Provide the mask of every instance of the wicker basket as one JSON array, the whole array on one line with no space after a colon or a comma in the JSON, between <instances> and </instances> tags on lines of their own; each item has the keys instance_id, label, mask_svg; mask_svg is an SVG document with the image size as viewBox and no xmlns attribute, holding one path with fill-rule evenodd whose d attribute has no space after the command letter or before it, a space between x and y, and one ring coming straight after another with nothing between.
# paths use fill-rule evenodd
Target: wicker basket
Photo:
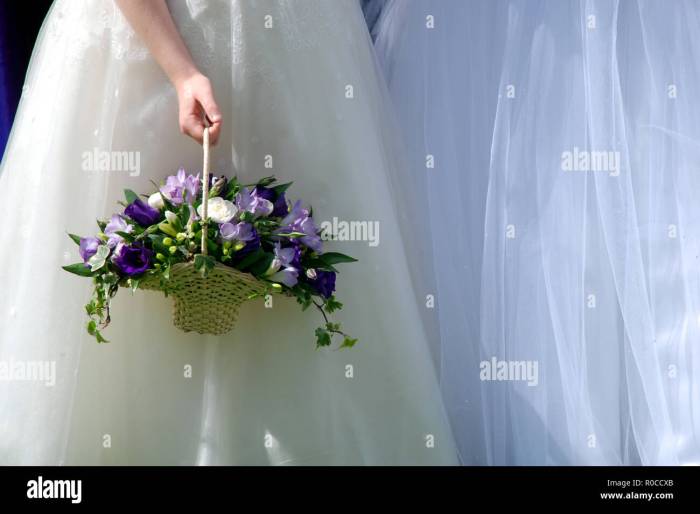
<instances>
[{"instance_id":1,"label":"wicker basket","mask_svg":"<svg viewBox=\"0 0 700 514\"><path fill-rule=\"evenodd\" d=\"M179 263L172 266L170 278L167 282L167 294L173 298L173 322L176 327L186 332L193 331L202 334L220 335L228 332L234 328L240 305L253 296L264 293L267 289L266 285L251 275L218 263L205 277L190 263ZM139 281L138 289L162 291L159 276L152 276Z\"/></svg>"},{"instance_id":2,"label":"wicker basket","mask_svg":"<svg viewBox=\"0 0 700 514\"><path fill-rule=\"evenodd\" d=\"M231 267L218 263L204 277L195 267L193 262L174 264L170 271L170 277L163 288L159 276L149 276L142 279L137 286L141 289L163 291L173 297L173 322L176 327L186 332L193 331L203 334L221 335L234 329L240 305L247 300L268 290L268 286L250 274L239 271ZM207 207L209 196L209 130L205 127L203 142L204 159L203 170L203 219L207 218ZM202 232L201 253L207 255L207 226L203 223Z\"/></svg>"}]
</instances>

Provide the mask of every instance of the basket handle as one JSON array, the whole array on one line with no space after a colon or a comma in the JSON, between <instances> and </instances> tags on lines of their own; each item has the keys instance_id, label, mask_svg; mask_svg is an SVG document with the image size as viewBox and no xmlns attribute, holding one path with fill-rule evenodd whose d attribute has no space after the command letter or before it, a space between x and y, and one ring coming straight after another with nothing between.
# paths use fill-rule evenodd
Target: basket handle
<instances>
[{"instance_id":1,"label":"basket handle","mask_svg":"<svg viewBox=\"0 0 700 514\"><path fill-rule=\"evenodd\" d=\"M205 126L203 132L203 186L202 209L202 229L201 252L204 256L208 254L207 240L208 238L208 211L209 189L210 144L209 135L209 126ZM207 124L205 119L205 125Z\"/></svg>"}]
</instances>

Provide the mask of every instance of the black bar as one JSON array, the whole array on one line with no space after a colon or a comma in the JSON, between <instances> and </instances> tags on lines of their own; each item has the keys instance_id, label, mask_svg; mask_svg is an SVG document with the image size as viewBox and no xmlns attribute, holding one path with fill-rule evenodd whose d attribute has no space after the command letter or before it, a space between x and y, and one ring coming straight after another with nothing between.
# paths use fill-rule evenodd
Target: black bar
<instances>
[{"instance_id":1,"label":"black bar","mask_svg":"<svg viewBox=\"0 0 700 514\"><path fill-rule=\"evenodd\" d=\"M12 505L24 506L62 504L68 506L109 507L155 505L159 507L210 504L224 504L237 510L286 502L291 509L302 500L306 504L324 496L336 497L341 504L365 497L390 499L392 503L412 502L420 498L441 501L452 498L459 501L455 509L483 504L524 506L652 506L656 508L697 504L700 497L700 470L696 467L464 467L442 468L406 467L130 467L0 467L0 490L3 506ZM53 481L80 480L80 503L72 503L71 497L77 500L77 484ZM67 498L29 498L28 495L54 495L62 492ZM340 505L332 502L327 508L334 509Z\"/></svg>"}]
</instances>

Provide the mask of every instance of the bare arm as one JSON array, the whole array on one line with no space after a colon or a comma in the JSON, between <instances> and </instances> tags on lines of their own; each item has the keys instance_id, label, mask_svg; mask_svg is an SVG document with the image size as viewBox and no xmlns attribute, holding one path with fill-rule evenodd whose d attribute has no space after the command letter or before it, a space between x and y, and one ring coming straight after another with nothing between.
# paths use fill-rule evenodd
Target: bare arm
<instances>
[{"instance_id":1,"label":"bare arm","mask_svg":"<svg viewBox=\"0 0 700 514\"><path fill-rule=\"evenodd\" d=\"M118 6L137 34L143 39L150 51L177 91L179 106L179 122L181 131L201 143L203 134L204 124L201 116L205 115L211 124L211 141L216 144L220 132L222 117L214 97L214 93L209 79L200 72L194 62L172 19L165 0L115 0Z\"/></svg>"}]
</instances>

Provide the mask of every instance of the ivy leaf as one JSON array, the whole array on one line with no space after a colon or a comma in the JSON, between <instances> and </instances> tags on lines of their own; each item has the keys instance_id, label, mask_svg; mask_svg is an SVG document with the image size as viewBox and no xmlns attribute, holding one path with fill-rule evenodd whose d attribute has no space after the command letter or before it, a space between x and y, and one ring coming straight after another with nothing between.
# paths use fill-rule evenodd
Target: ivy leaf
<instances>
[{"instance_id":1,"label":"ivy leaf","mask_svg":"<svg viewBox=\"0 0 700 514\"><path fill-rule=\"evenodd\" d=\"M326 329L319 327L315 331L317 342L317 347L330 346L331 342L331 335Z\"/></svg>"},{"instance_id":2,"label":"ivy leaf","mask_svg":"<svg viewBox=\"0 0 700 514\"><path fill-rule=\"evenodd\" d=\"M98 343L105 343L110 342L102 336L101 332L97 329L97 324L94 320L90 320L87 326L87 330L89 334L95 337Z\"/></svg>"},{"instance_id":3,"label":"ivy leaf","mask_svg":"<svg viewBox=\"0 0 700 514\"><path fill-rule=\"evenodd\" d=\"M215 260L211 256L200 254L196 254L194 261L194 265L195 269L199 271L203 277L206 277L209 271L213 269L215 265Z\"/></svg>"},{"instance_id":4,"label":"ivy leaf","mask_svg":"<svg viewBox=\"0 0 700 514\"><path fill-rule=\"evenodd\" d=\"M346 336L344 339L343 343L339 346L340 349L345 348L352 348L358 341L358 339L352 338Z\"/></svg>"},{"instance_id":5,"label":"ivy leaf","mask_svg":"<svg viewBox=\"0 0 700 514\"><path fill-rule=\"evenodd\" d=\"M97 249L96 253L89 259L87 263L90 267L91 271L94 272L102 268L105 264L106 260L110 253L109 247L105 245L100 245Z\"/></svg>"},{"instance_id":6,"label":"ivy leaf","mask_svg":"<svg viewBox=\"0 0 700 514\"><path fill-rule=\"evenodd\" d=\"M342 303L337 301L334 296L329 297L331 298L326 299L324 307L325 307L325 309L328 313L332 313L336 311L341 309L344 305Z\"/></svg>"},{"instance_id":7,"label":"ivy leaf","mask_svg":"<svg viewBox=\"0 0 700 514\"><path fill-rule=\"evenodd\" d=\"M119 280L119 278L117 274L113 272L108 272L103 275L102 276L102 280L105 284L109 285L113 285L118 284Z\"/></svg>"},{"instance_id":8,"label":"ivy leaf","mask_svg":"<svg viewBox=\"0 0 700 514\"><path fill-rule=\"evenodd\" d=\"M93 272L91 271L90 267L87 266L82 262L61 267L64 270L82 277L89 277L93 276Z\"/></svg>"}]
</instances>

